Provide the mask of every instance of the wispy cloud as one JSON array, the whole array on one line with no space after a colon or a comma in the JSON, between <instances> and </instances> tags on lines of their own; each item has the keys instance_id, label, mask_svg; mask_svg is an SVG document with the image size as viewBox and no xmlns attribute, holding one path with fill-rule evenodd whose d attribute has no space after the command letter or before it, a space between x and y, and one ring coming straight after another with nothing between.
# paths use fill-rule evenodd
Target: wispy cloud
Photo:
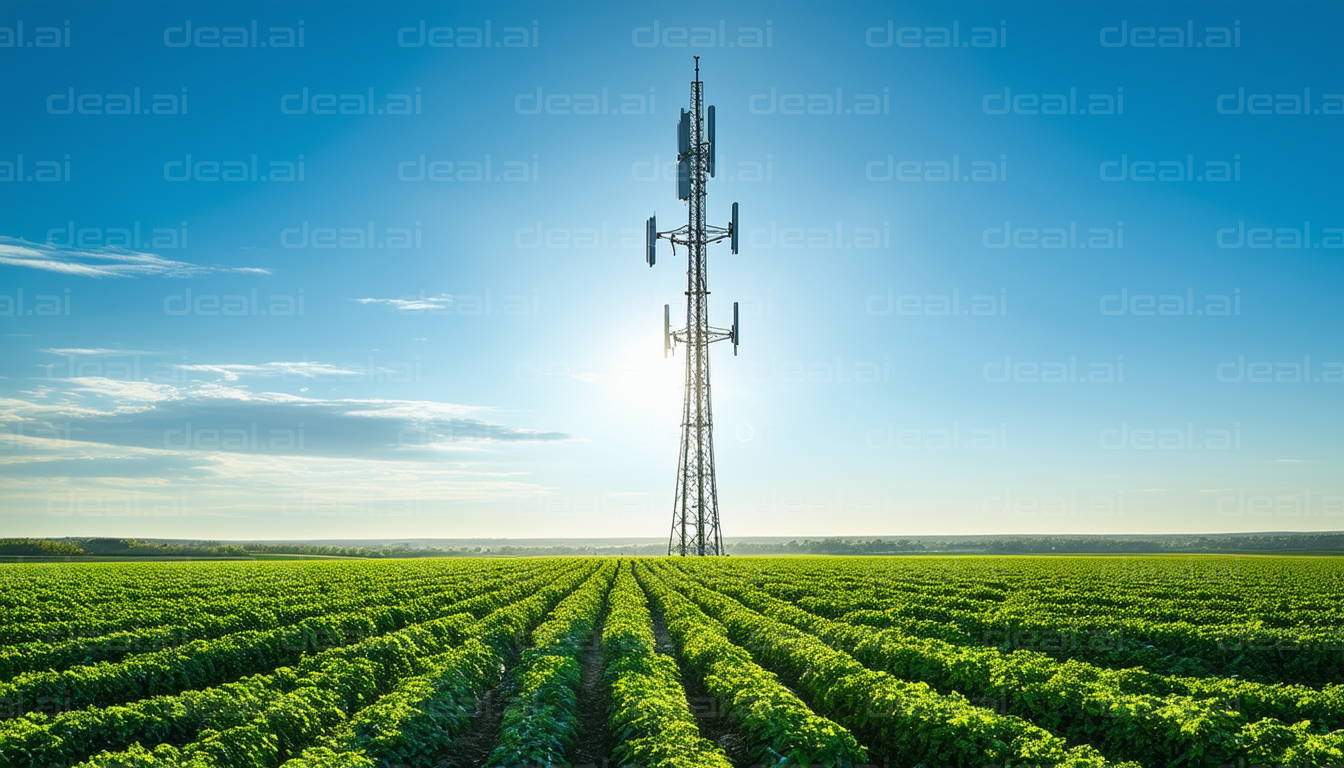
<instances>
[{"instance_id":1,"label":"wispy cloud","mask_svg":"<svg viewBox=\"0 0 1344 768\"><path fill-rule=\"evenodd\" d=\"M518 473L501 471L476 463L429 454L397 461L298 454L292 451L189 451L141 448L27 437L7 438L0 434L0 444L20 450L0 450L0 487L9 505L27 504L51 514L97 515L104 518L178 516L184 513L249 517L261 516L318 517L328 522L335 516L384 518L431 513L448 502L488 502L533 497L545 490Z\"/></svg>"},{"instance_id":2,"label":"wispy cloud","mask_svg":"<svg viewBox=\"0 0 1344 768\"><path fill-rule=\"evenodd\" d=\"M148 355L155 354L148 351L104 348L49 348L41 351L51 354L63 356L90 357L122 356L129 355Z\"/></svg>"},{"instance_id":3,"label":"wispy cloud","mask_svg":"<svg viewBox=\"0 0 1344 768\"><path fill-rule=\"evenodd\" d=\"M224 382L195 380L170 384L83 376L0 400L0 439L11 440L23 435L52 438L56 445L93 444L197 453L234 452L392 460L426 460L430 456L491 444L515 444L571 440L565 433L495 423L482 418L489 408L431 401L391 399L325 399L274 392L255 392L236 382L236 374ZM265 366L218 365L190 367L202 371L270 370ZM37 452L49 455L51 446Z\"/></svg>"},{"instance_id":4,"label":"wispy cloud","mask_svg":"<svg viewBox=\"0 0 1344 768\"><path fill-rule=\"evenodd\" d=\"M253 267L236 268L198 265L164 258L156 254L135 251L113 246L97 248L83 248L43 243L33 243L20 238L0 236L0 265L24 267L76 276L96 278L156 276L181 278L216 273L270 274L269 270Z\"/></svg>"},{"instance_id":5,"label":"wispy cloud","mask_svg":"<svg viewBox=\"0 0 1344 768\"><path fill-rule=\"evenodd\" d=\"M423 296L397 299L375 298L355 298L355 302L365 305L384 306L391 307L403 312L435 310L444 310L452 308L454 299L452 295L446 294L439 294L435 296Z\"/></svg>"},{"instance_id":6,"label":"wispy cloud","mask_svg":"<svg viewBox=\"0 0 1344 768\"><path fill-rule=\"evenodd\" d=\"M290 361L259 364L213 364L179 365L175 366L178 370L222 375L226 381L236 381L242 376L273 377L277 376L288 379L313 378L330 378L364 376L370 372L355 367L305 361Z\"/></svg>"}]
</instances>

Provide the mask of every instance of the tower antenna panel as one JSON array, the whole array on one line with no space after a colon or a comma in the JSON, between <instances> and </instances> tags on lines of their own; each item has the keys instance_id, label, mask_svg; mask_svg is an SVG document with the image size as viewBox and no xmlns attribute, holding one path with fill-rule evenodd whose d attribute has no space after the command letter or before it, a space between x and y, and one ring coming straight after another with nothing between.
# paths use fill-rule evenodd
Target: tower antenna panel
<instances>
[{"instance_id":1,"label":"tower antenna panel","mask_svg":"<svg viewBox=\"0 0 1344 768\"><path fill-rule=\"evenodd\" d=\"M711 178L715 176L716 164L715 137L715 107L712 105L708 107L707 114L708 154L708 172Z\"/></svg>"},{"instance_id":2,"label":"tower antenna panel","mask_svg":"<svg viewBox=\"0 0 1344 768\"><path fill-rule=\"evenodd\" d=\"M730 246L732 254L739 254L739 203L733 202L729 229L730 237Z\"/></svg>"},{"instance_id":3,"label":"tower antenna panel","mask_svg":"<svg viewBox=\"0 0 1344 768\"><path fill-rule=\"evenodd\" d=\"M656 245L657 239L656 218L656 214L648 219L646 223L646 261L649 267L655 266L656 256Z\"/></svg>"}]
</instances>

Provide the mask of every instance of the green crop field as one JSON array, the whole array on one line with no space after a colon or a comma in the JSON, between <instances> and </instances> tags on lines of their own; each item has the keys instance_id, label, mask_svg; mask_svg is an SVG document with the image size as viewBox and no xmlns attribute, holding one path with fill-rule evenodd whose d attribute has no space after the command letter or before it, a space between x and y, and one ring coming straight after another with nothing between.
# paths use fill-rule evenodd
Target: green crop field
<instances>
[{"instance_id":1,"label":"green crop field","mask_svg":"<svg viewBox=\"0 0 1344 768\"><path fill-rule=\"evenodd\" d=\"M344 768L360 766L638 766L656 768L805 765L952 766L1329 766L1344 762L1344 560L1312 557L844 557L672 559L562 558L0 565L0 767L141 766Z\"/></svg>"}]
</instances>

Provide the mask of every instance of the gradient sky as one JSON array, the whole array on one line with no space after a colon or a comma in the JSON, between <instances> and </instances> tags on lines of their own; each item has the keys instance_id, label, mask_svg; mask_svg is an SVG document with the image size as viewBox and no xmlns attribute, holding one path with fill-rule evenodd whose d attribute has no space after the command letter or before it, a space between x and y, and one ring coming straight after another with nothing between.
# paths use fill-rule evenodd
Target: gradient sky
<instances>
[{"instance_id":1,"label":"gradient sky","mask_svg":"<svg viewBox=\"0 0 1344 768\"><path fill-rule=\"evenodd\" d=\"M678 108L686 105L695 53L718 117L718 176L708 185L711 220L726 225L730 203L741 203L742 253L711 249L712 321L727 326L733 300L742 303L742 348L713 350L722 528L726 537L1344 529L1344 146L1344 8L1337 3L792 3L788 4L4 3L0 9L0 422L0 535L252 538L662 536L670 524L684 358L662 359L661 306L682 307L685 259L663 246L654 270L642 263L642 222L656 210L663 229L685 220L669 171Z\"/></svg>"}]
</instances>

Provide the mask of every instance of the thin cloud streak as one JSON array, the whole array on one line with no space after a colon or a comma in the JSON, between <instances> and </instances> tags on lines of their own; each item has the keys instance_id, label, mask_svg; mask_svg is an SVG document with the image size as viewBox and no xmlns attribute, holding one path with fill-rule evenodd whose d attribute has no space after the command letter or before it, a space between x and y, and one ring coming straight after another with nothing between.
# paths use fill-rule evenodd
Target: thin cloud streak
<instances>
[{"instance_id":1,"label":"thin cloud streak","mask_svg":"<svg viewBox=\"0 0 1344 768\"><path fill-rule=\"evenodd\" d=\"M167 259L152 253L134 251L114 246L98 248L81 248L45 243L34 243L23 239L0 235L0 265L23 267L75 276L99 279L106 277L136 277L153 276L183 278L220 273L270 275L270 271L262 268L205 266Z\"/></svg>"},{"instance_id":2,"label":"thin cloud streak","mask_svg":"<svg viewBox=\"0 0 1344 768\"><path fill-rule=\"evenodd\" d=\"M236 381L242 376L297 378L318 378L366 375L366 371L344 366L304 361L281 361L262 364L187 364L174 366L177 370L204 373L215 373L223 376L226 381Z\"/></svg>"},{"instance_id":3,"label":"thin cloud streak","mask_svg":"<svg viewBox=\"0 0 1344 768\"><path fill-rule=\"evenodd\" d=\"M436 296L422 296L410 299L358 298L352 300L362 305L385 306L391 307L403 312L416 312L430 310L445 310L451 308L454 300L452 295L446 294L440 294Z\"/></svg>"},{"instance_id":4,"label":"thin cloud streak","mask_svg":"<svg viewBox=\"0 0 1344 768\"><path fill-rule=\"evenodd\" d=\"M285 454L392 460L424 460L429 456L499 445L572 441L571 434L494 423L478 417L487 408L432 401L381 399L321 399L274 392L253 392L243 385L196 381L181 385L117 380L100 377L79 377L56 387L43 387L22 397L0 398L0 438L10 443L23 435L54 438L53 450L78 443L195 453L277 451Z\"/></svg>"}]
</instances>

